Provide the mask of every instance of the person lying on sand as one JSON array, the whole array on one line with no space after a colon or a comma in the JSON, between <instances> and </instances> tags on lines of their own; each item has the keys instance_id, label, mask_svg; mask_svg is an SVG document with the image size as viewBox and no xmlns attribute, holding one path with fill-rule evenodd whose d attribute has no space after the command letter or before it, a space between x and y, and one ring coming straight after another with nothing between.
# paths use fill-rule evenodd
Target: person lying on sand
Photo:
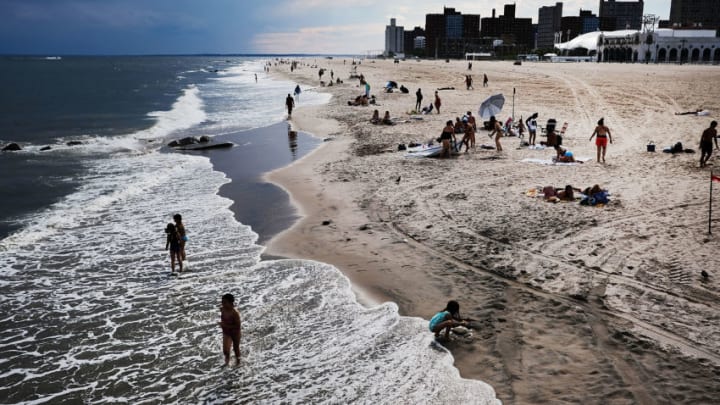
<instances>
[{"instance_id":1,"label":"person lying on sand","mask_svg":"<svg viewBox=\"0 0 720 405\"><path fill-rule=\"evenodd\" d=\"M698 109L694 111L678 112L680 113L676 112L675 115L688 115L705 116L709 115L709 111L702 109Z\"/></svg>"},{"instance_id":2,"label":"person lying on sand","mask_svg":"<svg viewBox=\"0 0 720 405\"><path fill-rule=\"evenodd\" d=\"M584 162L575 160L574 155L572 152L564 148L557 146L556 148L558 156L557 155L556 162L567 163L582 163Z\"/></svg>"},{"instance_id":3,"label":"person lying on sand","mask_svg":"<svg viewBox=\"0 0 720 405\"><path fill-rule=\"evenodd\" d=\"M369 103L368 97L365 94L358 96L352 101L348 101L348 105L351 106L367 106Z\"/></svg>"},{"instance_id":4,"label":"person lying on sand","mask_svg":"<svg viewBox=\"0 0 720 405\"><path fill-rule=\"evenodd\" d=\"M572 187L571 185L566 185L564 189L562 188L556 188L552 186L547 186L543 188L544 199L549 202L568 201L574 201L575 197L574 193L582 191L580 189Z\"/></svg>"},{"instance_id":5,"label":"person lying on sand","mask_svg":"<svg viewBox=\"0 0 720 405\"><path fill-rule=\"evenodd\" d=\"M433 110L433 105L432 103L426 107L423 107L421 111L421 114L425 115L430 114Z\"/></svg>"},{"instance_id":6,"label":"person lying on sand","mask_svg":"<svg viewBox=\"0 0 720 405\"><path fill-rule=\"evenodd\" d=\"M459 313L459 302L452 300L447 303L446 308L434 315L429 322L429 330L434 333L437 339L444 328L445 331L445 339L449 339L450 330L455 327L462 325L467 325L466 321L462 320Z\"/></svg>"}]
</instances>

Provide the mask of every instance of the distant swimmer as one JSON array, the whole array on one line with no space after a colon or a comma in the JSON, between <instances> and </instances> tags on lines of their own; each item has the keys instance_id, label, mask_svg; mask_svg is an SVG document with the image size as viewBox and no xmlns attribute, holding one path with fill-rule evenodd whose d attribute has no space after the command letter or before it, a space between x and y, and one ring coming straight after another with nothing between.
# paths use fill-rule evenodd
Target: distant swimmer
<instances>
[{"instance_id":1,"label":"distant swimmer","mask_svg":"<svg viewBox=\"0 0 720 405\"><path fill-rule=\"evenodd\" d=\"M230 349L231 343L238 365L240 362L240 351L239 346L241 338L241 320L239 311L235 307L233 294L224 294L221 300L221 321L217 324L221 327L223 335L223 352L225 360L225 366L229 365L230 355Z\"/></svg>"},{"instance_id":2,"label":"distant swimmer","mask_svg":"<svg viewBox=\"0 0 720 405\"><path fill-rule=\"evenodd\" d=\"M436 338L439 337L441 332L445 329L445 339L449 338L450 329L461 325L465 325L468 323L461 319L459 312L459 302L452 300L447 303L446 308L434 315L429 322L429 330L434 333Z\"/></svg>"},{"instance_id":3,"label":"distant swimmer","mask_svg":"<svg viewBox=\"0 0 720 405\"><path fill-rule=\"evenodd\" d=\"M169 250L171 261L171 265L172 273L176 272L175 271L175 261L177 260L179 267L179 272L183 272L183 266L180 247L180 237L174 224L168 223L165 231L167 235L166 242L165 250Z\"/></svg>"}]
</instances>

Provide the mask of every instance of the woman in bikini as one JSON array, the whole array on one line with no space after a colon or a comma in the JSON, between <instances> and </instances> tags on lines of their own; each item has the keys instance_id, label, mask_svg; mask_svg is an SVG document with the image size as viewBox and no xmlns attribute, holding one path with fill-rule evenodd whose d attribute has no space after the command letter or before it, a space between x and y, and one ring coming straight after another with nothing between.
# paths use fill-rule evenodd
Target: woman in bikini
<instances>
[{"instance_id":1,"label":"woman in bikini","mask_svg":"<svg viewBox=\"0 0 720 405\"><path fill-rule=\"evenodd\" d=\"M500 122L496 120L495 116L491 116L490 121L491 126L493 127L493 131L488 135L492 138L493 135L495 135L496 150L499 152L503 151L500 141L503 135L503 128Z\"/></svg>"},{"instance_id":2,"label":"woman in bikini","mask_svg":"<svg viewBox=\"0 0 720 405\"><path fill-rule=\"evenodd\" d=\"M239 311L234 307L234 296L231 294L226 294L222 296L220 311L221 309L221 321L218 323L222 330L223 334L223 350L225 361L225 366L229 365L230 355L230 346L232 345L236 360L238 365L240 361L240 351L239 346L241 338L241 320Z\"/></svg>"},{"instance_id":3,"label":"woman in bikini","mask_svg":"<svg viewBox=\"0 0 720 405\"><path fill-rule=\"evenodd\" d=\"M612 143L612 137L610 131L608 127L604 125L604 118L601 118L598 122L596 127L593 133L590 138L591 141L594 136L596 136L597 158L599 163L602 155L602 163L605 163L605 156L608 143Z\"/></svg>"},{"instance_id":4,"label":"woman in bikini","mask_svg":"<svg viewBox=\"0 0 720 405\"><path fill-rule=\"evenodd\" d=\"M455 138L453 122L448 119L441 135L440 139L442 143L442 150L441 157L450 157L451 141Z\"/></svg>"}]
</instances>

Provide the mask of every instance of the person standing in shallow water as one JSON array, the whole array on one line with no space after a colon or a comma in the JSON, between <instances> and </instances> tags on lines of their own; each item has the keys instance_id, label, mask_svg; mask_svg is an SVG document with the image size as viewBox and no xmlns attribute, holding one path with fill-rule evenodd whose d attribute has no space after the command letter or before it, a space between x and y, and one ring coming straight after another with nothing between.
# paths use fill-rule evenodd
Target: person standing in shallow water
<instances>
[{"instance_id":1,"label":"person standing in shallow water","mask_svg":"<svg viewBox=\"0 0 720 405\"><path fill-rule=\"evenodd\" d=\"M288 114L289 119L292 115L292 111L295 104L294 100L290 94L288 94L286 100L286 106L288 113Z\"/></svg>"},{"instance_id":2,"label":"person standing in shallow water","mask_svg":"<svg viewBox=\"0 0 720 405\"><path fill-rule=\"evenodd\" d=\"M220 309L221 313L221 321L217 324L221 327L223 335L223 352L226 366L229 365L230 357L230 347L232 346L236 359L236 364L240 364L240 351L239 346L241 338L241 320L239 311L235 308L234 301L234 296L231 294L226 294L222 296Z\"/></svg>"},{"instance_id":3,"label":"person standing in shallow water","mask_svg":"<svg viewBox=\"0 0 720 405\"><path fill-rule=\"evenodd\" d=\"M605 163L605 157L608 141L612 144L612 137L610 131L608 127L604 125L604 118L601 118L597 123L597 125L593 133L590 138L591 141L594 135L596 138L597 156L597 160L599 163L602 156L602 163Z\"/></svg>"},{"instance_id":4,"label":"person standing in shallow water","mask_svg":"<svg viewBox=\"0 0 720 405\"><path fill-rule=\"evenodd\" d=\"M171 265L172 273L176 272L175 271L175 261L177 260L179 267L179 272L183 272L183 267L182 258L180 254L180 237L174 224L168 223L165 231L167 235L166 239L166 243L165 250L169 250L171 261Z\"/></svg>"},{"instance_id":5,"label":"person standing in shallow water","mask_svg":"<svg viewBox=\"0 0 720 405\"><path fill-rule=\"evenodd\" d=\"M179 214L174 214L173 218L177 232L180 238L180 255L182 260L185 261L186 259L185 246L188 239L184 225L182 222L182 216Z\"/></svg>"}]
</instances>

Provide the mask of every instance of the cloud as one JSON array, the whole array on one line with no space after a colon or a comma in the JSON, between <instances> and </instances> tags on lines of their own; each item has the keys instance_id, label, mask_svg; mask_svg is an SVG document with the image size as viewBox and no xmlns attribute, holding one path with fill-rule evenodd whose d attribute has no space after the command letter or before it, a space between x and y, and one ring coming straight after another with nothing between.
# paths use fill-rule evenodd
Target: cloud
<instances>
[{"instance_id":1,"label":"cloud","mask_svg":"<svg viewBox=\"0 0 720 405\"><path fill-rule=\"evenodd\" d=\"M143 28L150 28L158 26L175 26L193 29L202 27L204 23L190 15L170 10L148 8L145 2L97 1L79 0L57 1L27 1L7 0L5 12L16 22L24 21L31 23L53 23L62 22L69 28L76 26L97 27L108 29Z\"/></svg>"},{"instance_id":2,"label":"cloud","mask_svg":"<svg viewBox=\"0 0 720 405\"><path fill-rule=\"evenodd\" d=\"M257 52L268 53L289 53L358 54L372 49L379 50L378 45L384 42L384 24L356 24L350 25L304 27L295 31L285 32L258 33L252 40L252 45Z\"/></svg>"}]
</instances>

